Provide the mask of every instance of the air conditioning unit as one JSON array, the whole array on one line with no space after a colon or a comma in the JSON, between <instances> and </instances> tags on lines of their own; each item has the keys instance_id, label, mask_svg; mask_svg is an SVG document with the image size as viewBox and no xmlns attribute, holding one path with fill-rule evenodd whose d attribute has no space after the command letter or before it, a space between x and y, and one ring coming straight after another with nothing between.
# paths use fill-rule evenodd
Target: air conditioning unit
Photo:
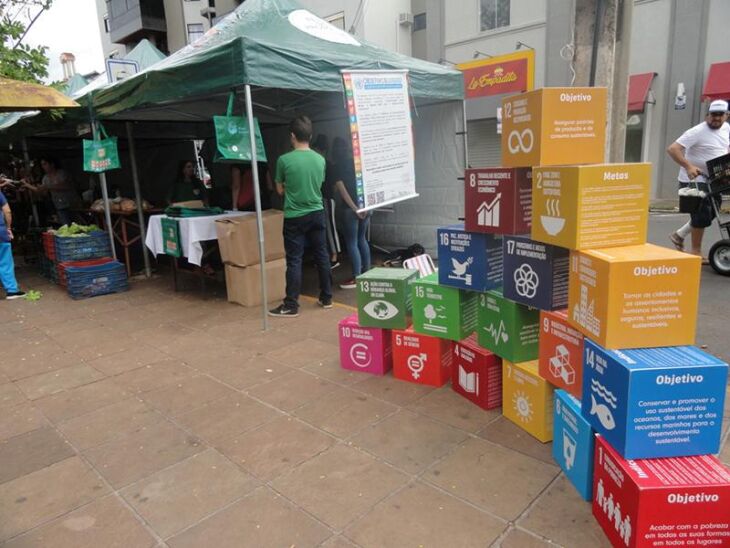
<instances>
[{"instance_id":1,"label":"air conditioning unit","mask_svg":"<svg viewBox=\"0 0 730 548\"><path fill-rule=\"evenodd\" d=\"M215 7L207 7L202 9L201 8L200 14L202 17L209 18L207 17L215 18L217 13Z\"/></svg>"},{"instance_id":2,"label":"air conditioning unit","mask_svg":"<svg viewBox=\"0 0 730 548\"><path fill-rule=\"evenodd\" d=\"M404 26L412 26L414 21L413 14L411 13L399 13L398 17L398 21L399 25Z\"/></svg>"}]
</instances>

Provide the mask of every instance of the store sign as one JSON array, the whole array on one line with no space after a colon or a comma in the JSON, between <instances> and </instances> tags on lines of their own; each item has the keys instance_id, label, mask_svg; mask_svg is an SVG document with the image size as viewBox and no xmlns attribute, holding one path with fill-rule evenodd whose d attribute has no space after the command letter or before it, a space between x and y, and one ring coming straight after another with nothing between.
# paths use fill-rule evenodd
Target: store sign
<instances>
[{"instance_id":1,"label":"store sign","mask_svg":"<svg viewBox=\"0 0 730 548\"><path fill-rule=\"evenodd\" d=\"M467 99L483 97L509 93L520 93L533 89L534 81L534 50L528 50L457 65L457 68L463 72L464 79L465 95Z\"/></svg>"}]
</instances>

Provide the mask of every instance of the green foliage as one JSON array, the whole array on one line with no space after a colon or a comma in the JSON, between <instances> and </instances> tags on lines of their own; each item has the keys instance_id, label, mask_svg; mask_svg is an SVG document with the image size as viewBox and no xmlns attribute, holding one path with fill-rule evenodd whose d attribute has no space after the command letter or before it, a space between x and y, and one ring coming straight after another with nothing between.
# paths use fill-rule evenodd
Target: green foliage
<instances>
[{"instance_id":1,"label":"green foliage","mask_svg":"<svg viewBox=\"0 0 730 548\"><path fill-rule=\"evenodd\" d=\"M84 236L90 233L95 232L100 230L98 226L93 224L91 225L79 225L75 222L70 225L63 225L54 233L60 237L73 237Z\"/></svg>"},{"instance_id":2,"label":"green foliage","mask_svg":"<svg viewBox=\"0 0 730 548\"><path fill-rule=\"evenodd\" d=\"M22 42L26 32L40 13L50 8L52 0L0 0L0 77L32 82L39 82L48 75L48 60L45 46L32 47Z\"/></svg>"}]
</instances>

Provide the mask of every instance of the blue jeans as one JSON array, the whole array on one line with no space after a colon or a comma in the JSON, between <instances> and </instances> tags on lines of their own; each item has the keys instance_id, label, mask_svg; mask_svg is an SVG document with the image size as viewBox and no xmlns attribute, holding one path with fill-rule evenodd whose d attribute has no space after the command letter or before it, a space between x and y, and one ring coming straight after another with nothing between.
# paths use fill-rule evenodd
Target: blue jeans
<instances>
[{"instance_id":1,"label":"blue jeans","mask_svg":"<svg viewBox=\"0 0 730 548\"><path fill-rule=\"evenodd\" d=\"M0 242L0 282L7 293L15 293L19 291L18 285L15 277L14 268L14 263L12 253L11 244L8 242Z\"/></svg>"},{"instance_id":2,"label":"blue jeans","mask_svg":"<svg viewBox=\"0 0 730 548\"><path fill-rule=\"evenodd\" d=\"M326 302L332 299L332 283L330 261L326 238L326 220L324 210L319 210L297 218L285 218L283 232L287 266L286 273L286 296L283 303L290 309L298 310L298 299L301 292L302 274L302 261L306 244L311 248L318 271L320 290L320 299Z\"/></svg>"},{"instance_id":3,"label":"blue jeans","mask_svg":"<svg viewBox=\"0 0 730 548\"><path fill-rule=\"evenodd\" d=\"M347 251L351 261L352 267L353 279L370 269L371 263L370 249L366 237L368 228L370 221L370 214L364 219L360 219L352 209L346 208L343 213L343 231L345 236Z\"/></svg>"}]
</instances>

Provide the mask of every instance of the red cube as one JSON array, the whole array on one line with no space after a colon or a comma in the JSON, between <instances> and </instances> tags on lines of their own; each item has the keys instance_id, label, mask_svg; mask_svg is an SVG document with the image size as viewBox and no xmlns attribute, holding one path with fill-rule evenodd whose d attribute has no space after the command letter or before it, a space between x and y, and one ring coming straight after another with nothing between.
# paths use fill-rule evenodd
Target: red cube
<instances>
[{"instance_id":1,"label":"red cube","mask_svg":"<svg viewBox=\"0 0 730 548\"><path fill-rule=\"evenodd\" d=\"M636 460L624 460L602 437L597 436L594 463L593 514L614 546L631 547L659 546L730 546L730 471L712 455Z\"/></svg>"},{"instance_id":2,"label":"red cube","mask_svg":"<svg viewBox=\"0 0 730 548\"><path fill-rule=\"evenodd\" d=\"M550 312L542 310L540 314L539 353L539 374L550 383L569 392L577 398L581 399L582 392L584 336L568 323L567 310L561 310Z\"/></svg>"},{"instance_id":3,"label":"red cube","mask_svg":"<svg viewBox=\"0 0 730 548\"><path fill-rule=\"evenodd\" d=\"M478 345L475 334L454 344L452 371L452 389L485 410L496 408L502 404L502 377L501 358L489 351Z\"/></svg>"},{"instance_id":4,"label":"red cube","mask_svg":"<svg viewBox=\"0 0 730 548\"><path fill-rule=\"evenodd\" d=\"M526 234L531 232L532 202L531 168L483 168L465 170L465 230L469 232L478 232L498 234Z\"/></svg>"},{"instance_id":5,"label":"red cube","mask_svg":"<svg viewBox=\"0 0 730 548\"><path fill-rule=\"evenodd\" d=\"M450 379L452 359L452 341L416 333L411 326L406 330L392 330L392 340L393 374L395 378L420 384L439 387L443 385Z\"/></svg>"}]
</instances>

